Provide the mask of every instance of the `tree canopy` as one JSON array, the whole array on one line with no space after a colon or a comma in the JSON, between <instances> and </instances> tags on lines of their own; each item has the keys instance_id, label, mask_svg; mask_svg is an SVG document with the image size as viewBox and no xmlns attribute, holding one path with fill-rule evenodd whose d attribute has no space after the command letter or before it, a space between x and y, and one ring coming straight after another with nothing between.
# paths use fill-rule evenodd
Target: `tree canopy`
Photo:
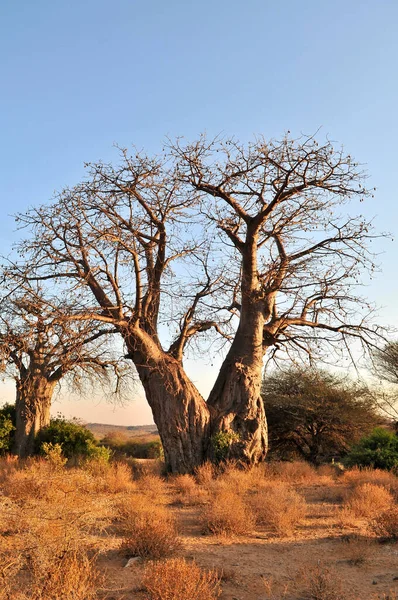
<instances>
[{"instance_id":1,"label":"tree canopy","mask_svg":"<svg viewBox=\"0 0 398 600\"><path fill-rule=\"evenodd\" d=\"M270 433L270 447L274 455L284 458L295 454L315 464L335 458L341 458L353 444L382 422L372 392L365 386L321 370L293 368L285 372L277 371L263 379L263 395Z\"/></svg>"}]
</instances>

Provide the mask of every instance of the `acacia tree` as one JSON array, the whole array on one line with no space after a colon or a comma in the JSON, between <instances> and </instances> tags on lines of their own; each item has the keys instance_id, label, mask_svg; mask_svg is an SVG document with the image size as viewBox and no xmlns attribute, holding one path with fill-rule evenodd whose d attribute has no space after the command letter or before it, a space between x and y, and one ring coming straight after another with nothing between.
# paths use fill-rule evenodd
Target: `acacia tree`
<instances>
[{"instance_id":1,"label":"acacia tree","mask_svg":"<svg viewBox=\"0 0 398 600\"><path fill-rule=\"evenodd\" d=\"M13 452L21 458L33 454L35 436L43 428L49 425L51 403L56 386L64 377L69 377L70 383L76 388L80 388L83 380L96 378L109 385L113 375L118 379L123 373L122 363L113 356L108 339L112 332L110 328L99 328L92 322L74 322L61 318L61 311L48 304L39 293L24 293L9 297L1 304L0 327L0 356L3 375L13 379L16 384L16 426Z\"/></svg>"},{"instance_id":2,"label":"acacia tree","mask_svg":"<svg viewBox=\"0 0 398 600\"><path fill-rule=\"evenodd\" d=\"M252 463L264 459L267 448L267 427L260 390L263 358L268 350L283 347L307 352L311 357L319 340L338 348L353 338L372 345L379 332L367 323L370 309L360 316L360 306L366 306L354 292L359 270L374 268L365 243L373 236L363 218L341 217L334 211L352 196L364 197L369 194L362 186L362 174L350 158L327 143L320 147L311 139L297 141L286 138L279 143L260 140L245 147L232 141L207 143L203 137L196 144L184 147L178 143L164 157L152 159L139 155L131 157L123 150L121 166L97 164L89 166L89 177L81 184L60 194L53 205L33 209L19 219L33 230L33 237L22 243L21 251L29 256L29 278L68 282L80 295L80 308L73 316L113 324L121 334L144 388L161 437L169 470L188 473L213 453L211 440L219 433L231 435L230 456ZM197 335L207 331L233 339L207 403L186 375L183 365L184 350ZM167 345L159 327L167 322L178 329Z\"/></svg>"},{"instance_id":3,"label":"acacia tree","mask_svg":"<svg viewBox=\"0 0 398 600\"><path fill-rule=\"evenodd\" d=\"M397 432L398 432L398 407L397 402L398 368L398 341L388 341L382 348L378 348L372 353L373 365L373 372L379 379L393 386L389 389L384 390L379 394L380 400L380 407L389 417L394 419Z\"/></svg>"},{"instance_id":4,"label":"acacia tree","mask_svg":"<svg viewBox=\"0 0 398 600\"><path fill-rule=\"evenodd\" d=\"M316 464L345 454L352 445L378 425L382 424L383 420L377 412L377 406L372 393L367 387L318 369L292 368L286 371L275 371L269 376L264 378L262 393L266 410L270 434L270 450L281 457L286 457L293 453L310 462Z\"/></svg>"}]
</instances>

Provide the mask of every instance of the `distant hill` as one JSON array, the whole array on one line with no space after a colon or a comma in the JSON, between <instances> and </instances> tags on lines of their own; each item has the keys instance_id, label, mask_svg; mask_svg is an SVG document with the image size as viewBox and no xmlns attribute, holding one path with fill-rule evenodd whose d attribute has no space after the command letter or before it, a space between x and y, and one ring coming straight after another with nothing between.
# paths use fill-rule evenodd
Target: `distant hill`
<instances>
[{"instance_id":1,"label":"distant hill","mask_svg":"<svg viewBox=\"0 0 398 600\"><path fill-rule=\"evenodd\" d=\"M129 438L134 438L158 436L158 432L155 425L132 425L128 426L97 423L86 423L85 425L94 435L99 440L109 433L114 432L120 433Z\"/></svg>"}]
</instances>

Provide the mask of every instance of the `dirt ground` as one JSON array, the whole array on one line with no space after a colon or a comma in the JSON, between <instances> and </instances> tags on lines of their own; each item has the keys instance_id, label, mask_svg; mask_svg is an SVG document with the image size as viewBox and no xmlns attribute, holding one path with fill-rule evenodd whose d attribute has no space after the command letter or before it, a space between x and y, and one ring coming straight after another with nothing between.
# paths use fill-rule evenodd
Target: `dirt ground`
<instances>
[{"instance_id":1,"label":"dirt ground","mask_svg":"<svg viewBox=\"0 0 398 600\"><path fill-rule=\"evenodd\" d=\"M319 568L329 570L331 580L341 589L345 597L361 600L380 598L394 600L398 594L398 544L382 543L370 535L362 521L348 527L340 525L337 517L343 485L329 483L324 485L296 486L308 502L308 514L293 536L280 538L261 529L248 536L229 539L202 534L199 516L200 507L173 506L173 500L171 496L171 509L177 517L183 545L180 555L189 560L193 559L201 566L207 569L217 569L222 575L222 600L258 600L286 598L291 599L301 598L302 581L311 570ZM140 584L144 566L140 561L126 568L127 561L116 548L102 555L100 565L105 570L108 588L115 590L115 600L119 600L121 592L124 598L145 598Z\"/></svg>"},{"instance_id":2,"label":"dirt ground","mask_svg":"<svg viewBox=\"0 0 398 600\"><path fill-rule=\"evenodd\" d=\"M398 479L389 473L378 471L338 473L313 469L304 463L272 465L248 472L233 469L215 477L204 470L201 479L188 476L163 479L153 470L148 471L154 461L135 463L136 471L127 463L114 463L104 468L69 469L38 460L22 465L5 461L0 466L0 557L0 576L5 581L15 567L15 576L9 577L10 593L3 593L0 584L0 599L30 598L30 581L42 587L49 569L55 572L69 548L82 549L88 557L97 556L97 566L104 579L90 596L78 595L79 599L96 597L108 600L143 600L149 597L143 586L143 575L152 565L138 557L127 566L128 559L123 546L127 538L122 514L144 510L151 520L158 510L158 529L166 519L175 520L181 544L177 551L177 557L193 560L202 568L215 570L221 579L221 600L398 600L398 543L384 540L374 528L375 504L387 498L393 511L397 505ZM249 527L241 527L241 531L222 535L210 533L206 515L220 496L227 494L226 516L232 515L236 521L243 503L251 507L247 514L253 514L253 497L262 500L269 516L271 488L278 508L282 505L283 489L288 490L286 511L279 511L283 518L298 498L302 511L289 535L282 533L267 519L260 521L258 512ZM368 514L351 512L349 501L355 491L360 502L368 499L363 508ZM130 539L137 539L136 521L130 521ZM73 573L67 572L73 590ZM34 597L54 600L51 596L39 595ZM157 538L157 528L148 535ZM163 555L167 560L170 546Z\"/></svg>"}]
</instances>

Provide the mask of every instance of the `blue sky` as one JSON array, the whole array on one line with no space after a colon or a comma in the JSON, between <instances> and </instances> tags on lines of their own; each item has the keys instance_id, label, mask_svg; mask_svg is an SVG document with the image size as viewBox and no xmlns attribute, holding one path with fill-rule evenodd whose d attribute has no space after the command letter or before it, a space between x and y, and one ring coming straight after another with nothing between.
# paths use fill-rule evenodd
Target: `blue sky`
<instances>
[{"instance_id":1,"label":"blue sky","mask_svg":"<svg viewBox=\"0 0 398 600\"><path fill-rule=\"evenodd\" d=\"M245 141L257 133L276 138L289 130L295 135L315 132L318 128L340 143L359 161L367 164L371 184L377 186L376 198L360 208L368 217L375 216L376 227L396 235L398 216L396 184L398 127L397 95L398 91L398 3L394 0L275 1L263 0L204 0L200 2L148 0L139 2L131 0L3 0L0 4L0 55L2 92L0 96L1 168L0 191L0 253L7 254L10 243L17 238L11 213L48 200L55 190L75 183L84 175L83 162L98 159L111 160L117 156L112 144L134 145L156 153L166 136L194 139L200 132L233 134ZM368 296L381 305L381 321L397 325L396 307L398 296L396 243L384 241L376 245L383 271L368 289ZM57 407L94 420L135 423L149 420L143 401L137 400L127 408L112 413L106 405L95 408L86 401ZM203 379L205 392L211 381L210 372ZM193 378L200 378L192 366Z\"/></svg>"}]
</instances>

